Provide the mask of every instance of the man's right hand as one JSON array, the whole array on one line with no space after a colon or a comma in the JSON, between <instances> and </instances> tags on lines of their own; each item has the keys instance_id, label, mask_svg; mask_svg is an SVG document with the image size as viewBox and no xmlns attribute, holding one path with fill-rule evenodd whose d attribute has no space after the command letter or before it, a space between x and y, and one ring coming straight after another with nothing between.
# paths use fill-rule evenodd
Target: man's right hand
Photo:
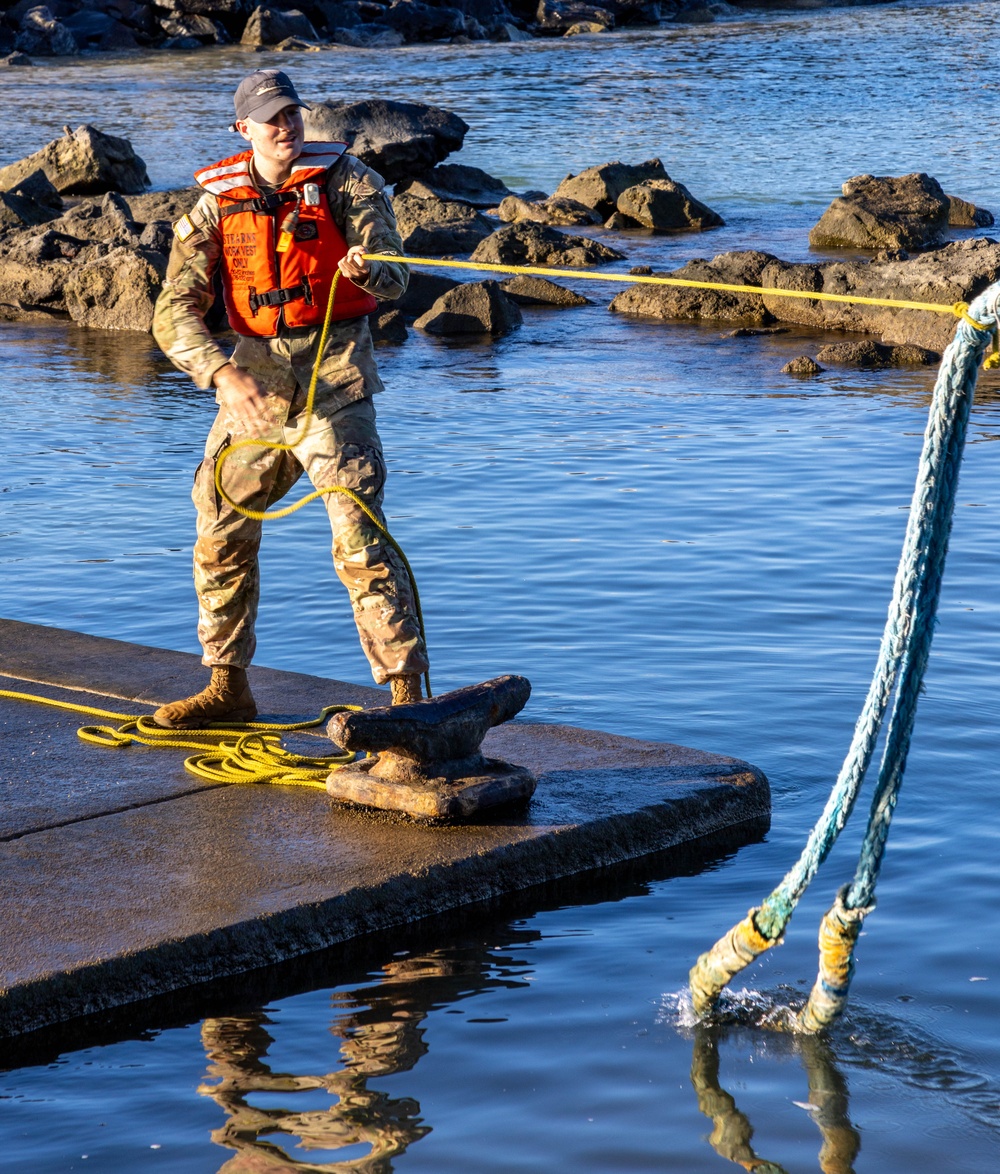
<instances>
[{"instance_id":1,"label":"man's right hand","mask_svg":"<svg viewBox=\"0 0 1000 1174\"><path fill-rule=\"evenodd\" d=\"M233 422L250 436L258 437L274 424L269 414L266 395L263 387L251 373L228 362L214 373L213 381L219 392L219 402Z\"/></svg>"}]
</instances>

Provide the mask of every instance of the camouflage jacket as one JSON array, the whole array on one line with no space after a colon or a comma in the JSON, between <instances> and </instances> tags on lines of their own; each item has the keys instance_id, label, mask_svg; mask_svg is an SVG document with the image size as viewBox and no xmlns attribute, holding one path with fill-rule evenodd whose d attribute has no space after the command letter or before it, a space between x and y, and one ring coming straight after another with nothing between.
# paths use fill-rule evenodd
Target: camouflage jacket
<instances>
[{"instance_id":1,"label":"camouflage jacket","mask_svg":"<svg viewBox=\"0 0 1000 1174\"><path fill-rule=\"evenodd\" d=\"M172 364L191 376L199 388L211 389L214 373L230 359L205 326L204 318L214 301L213 280L222 252L219 203L215 196L205 191L189 215L196 231L183 242L175 235L164 285L156 305L152 329L155 339ZM328 171L327 192L333 217L344 233L348 246L363 245L366 251L403 255L403 248L383 179L353 156L344 154ZM320 368L316 397L316 411L322 416L383 389L374 358L369 321L365 317L332 323ZM239 337L232 361L254 373L270 396L286 401L284 411L275 403L278 416L287 415L293 399L301 402L310 379L319 333L319 329L279 335L275 340ZM381 300L395 299L405 291L408 280L407 266L373 261L368 280L354 283Z\"/></svg>"}]
</instances>

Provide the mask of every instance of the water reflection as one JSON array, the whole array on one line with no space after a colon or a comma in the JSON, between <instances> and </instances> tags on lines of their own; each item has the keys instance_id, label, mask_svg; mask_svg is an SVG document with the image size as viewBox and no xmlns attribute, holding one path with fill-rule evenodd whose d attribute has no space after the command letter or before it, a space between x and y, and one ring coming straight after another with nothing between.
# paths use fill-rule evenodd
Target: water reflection
<instances>
[{"instance_id":1,"label":"water reflection","mask_svg":"<svg viewBox=\"0 0 1000 1174\"><path fill-rule=\"evenodd\" d=\"M795 1045L808 1080L807 1106L811 1116L820 1131L822 1140L818 1161L821 1174L854 1174L854 1162L861 1148L860 1135L850 1122L848 1084L835 1064L833 1050L825 1038L814 1036L796 1037ZM756 1174L786 1174L785 1167L758 1157L752 1145L753 1128L747 1116L740 1111L733 1096L722 1088L719 1081L719 1044L725 1030L718 1026L697 1025L694 1030L694 1042L690 1077L697 1096L699 1110L713 1122L709 1143L720 1156Z\"/></svg>"},{"instance_id":2,"label":"water reflection","mask_svg":"<svg viewBox=\"0 0 1000 1174\"><path fill-rule=\"evenodd\" d=\"M341 1067L329 1074L276 1073L265 1059L276 1037L267 1029L274 1026L266 1011L203 1020L202 1039L208 1061L207 1077L197 1091L214 1099L227 1115L227 1122L211 1134L212 1141L237 1153L220 1168L220 1174L335 1171L362 1174L391 1174L393 1158L431 1131L422 1121L420 1103L411 1097L395 1097L368 1087L368 1080L409 1071L427 1051L423 1023L430 1011L493 988L526 986L517 976L522 964L478 946L445 949L391 960L382 967L376 983L333 993L331 1003L336 1016L328 1029L338 1042ZM515 935L521 944L539 938L533 930ZM316 1092L334 1099L330 1106L316 1105ZM295 1155L292 1150L312 1151L320 1160Z\"/></svg>"}]
</instances>

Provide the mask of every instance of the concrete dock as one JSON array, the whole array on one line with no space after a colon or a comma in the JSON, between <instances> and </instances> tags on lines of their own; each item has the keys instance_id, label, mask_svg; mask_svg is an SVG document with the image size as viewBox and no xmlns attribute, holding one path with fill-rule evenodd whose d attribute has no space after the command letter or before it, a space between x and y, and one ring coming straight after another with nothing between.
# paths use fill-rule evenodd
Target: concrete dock
<instances>
[{"instance_id":1,"label":"concrete dock","mask_svg":"<svg viewBox=\"0 0 1000 1174\"><path fill-rule=\"evenodd\" d=\"M666 743L643 741L565 726L516 721L488 732L484 752L531 769L540 782L528 810L462 826L432 827L339 805L321 790L281 786L205 784L183 770L184 751L138 748L110 750L80 742L75 731L93 718L0 697L0 1037L10 1036L298 956L372 932L731 829L756 840L770 814L769 784L760 770L743 761ZM0 619L0 687L137 715L203 686L207 674L195 656ZM250 677L263 717L314 716L325 704L386 704L386 691L289 672L254 667Z\"/></svg>"}]
</instances>

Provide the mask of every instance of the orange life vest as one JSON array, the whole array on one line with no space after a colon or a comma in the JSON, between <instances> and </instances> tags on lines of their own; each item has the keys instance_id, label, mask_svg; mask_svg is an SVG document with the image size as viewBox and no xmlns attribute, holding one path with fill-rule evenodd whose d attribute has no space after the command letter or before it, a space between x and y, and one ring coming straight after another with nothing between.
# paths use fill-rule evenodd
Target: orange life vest
<instances>
[{"instance_id":1,"label":"orange life vest","mask_svg":"<svg viewBox=\"0 0 1000 1174\"><path fill-rule=\"evenodd\" d=\"M308 142L297 159L287 180L274 192L264 197L254 186L250 171L251 149L195 172L196 182L219 199L223 246L221 272L225 302L230 324L239 335L268 338L277 336L281 322L290 328L322 325L332 282L339 260L347 254L347 243L330 210L325 185L327 171L346 150L346 144ZM365 315L377 307L376 299L343 277L339 282L331 319L338 321ZM281 227L296 208L299 216L290 237L283 241L284 251L278 250ZM304 191L307 183L319 190ZM316 202L305 202L310 195Z\"/></svg>"}]
</instances>

